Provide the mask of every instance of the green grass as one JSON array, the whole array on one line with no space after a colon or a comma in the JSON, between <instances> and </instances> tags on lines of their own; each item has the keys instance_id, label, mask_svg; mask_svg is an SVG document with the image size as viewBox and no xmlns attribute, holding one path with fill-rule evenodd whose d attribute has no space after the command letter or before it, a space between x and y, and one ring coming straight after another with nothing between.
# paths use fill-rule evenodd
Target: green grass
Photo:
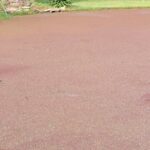
<instances>
[{"instance_id":1,"label":"green grass","mask_svg":"<svg viewBox=\"0 0 150 150\"><path fill-rule=\"evenodd\" d=\"M46 8L52 7L49 2L35 1L37 2L34 2L33 6L36 7L43 8L47 9Z\"/></svg>"},{"instance_id":2,"label":"green grass","mask_svg":"<svg viewBox=\"0 0 150 150\"><path fill-rule=\"evenodd\" d=\"M73 0L72 6L71 9L76 10L97 10L101 9L114 8L146 8L150 7L150 0Z\"/></svg>"},{"instance_id":3,"label":"green grass","mask_svg":"<svg viewBox=\"0 0 150 150\"><path fill-rule=\"evenodd\" d=\"M35 14L31 11L27 12L18 12L11 14L6 14L2 12L0 12L0 20L6 20L12 18L13 16L17 16L30 15Z\"/></svg>"},{"instance_id":4,"label":"green grass","mask_svg":"<svg viewBox=\"0 0 150 150\"><path fill-rule=\"evenodd\" d=\"M2 12L0 12L0 20L3 20L8 19L12 16L6 14Z\"/></svg>"}]
</instances>

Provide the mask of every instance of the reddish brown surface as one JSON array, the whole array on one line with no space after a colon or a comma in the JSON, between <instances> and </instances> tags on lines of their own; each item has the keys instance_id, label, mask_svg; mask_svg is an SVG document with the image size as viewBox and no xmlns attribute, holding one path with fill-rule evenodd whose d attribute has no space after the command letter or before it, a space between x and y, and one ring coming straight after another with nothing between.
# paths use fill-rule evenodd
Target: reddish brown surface
<instances>
[{"instance_id":1,"label":"reddish brown surface","mask_svg":"<svg viewBox=\"0 0 150 150\"><path fill-rule=\"evenodd\" d=\"M20 17L4 22L0 22L0 118L0 149L5 150L150 150L150 10L114 10L112 11L64 13L60 14L30 16Z\"/></svg>"}]
</instances>

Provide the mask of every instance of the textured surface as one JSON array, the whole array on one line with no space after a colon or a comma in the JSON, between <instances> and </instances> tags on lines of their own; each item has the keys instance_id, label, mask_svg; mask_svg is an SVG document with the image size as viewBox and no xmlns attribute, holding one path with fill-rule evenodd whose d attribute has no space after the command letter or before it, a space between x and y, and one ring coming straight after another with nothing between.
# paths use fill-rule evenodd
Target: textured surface
<instances>
[{"instance_id":1,"label":"textured surface","mask_svg":"<svg viewBox=\"0 0 150 150\"><path fill-rule=\"evenodd\" d=\"M5 22L0 22L0 150L150 150L150 10L114 10L95 12L84 12L68 13L19 17Z\"/></svg>"}]
</instances>

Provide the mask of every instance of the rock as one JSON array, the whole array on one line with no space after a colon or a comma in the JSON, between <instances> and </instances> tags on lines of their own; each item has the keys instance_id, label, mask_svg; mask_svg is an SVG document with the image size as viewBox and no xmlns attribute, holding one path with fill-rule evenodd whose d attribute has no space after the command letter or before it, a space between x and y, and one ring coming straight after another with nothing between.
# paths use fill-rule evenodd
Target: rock
<instances>
[{"instance_id":1,"label":"rock","mask_svg":"<svg viewBox=\"0 0 150 150\"><path fill-rule=\"evenodd\" d=\"M18 12L18 8L12 7L7 7L6 10L6 12L11 13L13 13Z\"/></svg>"},{"instance_id":2,"label":"rock","mask_svg":"<svg viewBox=\"0 0 150 150\"><path fill-rule=\"evenodd\" d=\"M30 9L31 4L29 0L7 0L7 5L6 10L8 13L12 13L24 11L29 11Z\"/></svg>"},{"instance_id":3,"label":"rock","mask_svg":"<svg viewBox=\"0 0 150 150\"><path fill-rule=\"evenodd\" d=\"M29 11L30 9L30 7L28 6L24 6L20 8L24 11Z\"/></svg>"},{"instance_id":4,"label":"rock","mask_svg":"<svg viewBox=\"0 0 150 150\"><path fill-rule=\"evenodd\" d=\"M51 8L45 9L33 8L34 12L41 13L52 13L65 11L65 7L60 7L62 8Z\"/></svg>"},{"instance_id":5,"label":"rock","mask_svg":"<svg viewBox=\"0 0 150 150\"><path fill-rule=\"evenodd\" d=\"M18 3L10 3L10 5L8 6L15 7L19 7L21 5Z\"/></svg>"}]
</instances>

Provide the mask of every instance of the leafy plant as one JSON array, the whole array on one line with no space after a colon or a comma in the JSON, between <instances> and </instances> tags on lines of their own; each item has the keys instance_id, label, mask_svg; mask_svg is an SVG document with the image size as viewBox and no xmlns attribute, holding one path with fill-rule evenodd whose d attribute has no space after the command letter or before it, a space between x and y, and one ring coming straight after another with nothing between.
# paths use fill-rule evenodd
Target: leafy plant
<instances>
[{"instance_id":1,"label":"leafy plant","mask_svg":"<svg viewBox=\"0 0 150 150\"><path fill-rule=\"evenodd\" d=\"M68 6L71 5L71 0L50 0L51 5L59 8L60 7Z\"/></svg>"}]
</instances>

